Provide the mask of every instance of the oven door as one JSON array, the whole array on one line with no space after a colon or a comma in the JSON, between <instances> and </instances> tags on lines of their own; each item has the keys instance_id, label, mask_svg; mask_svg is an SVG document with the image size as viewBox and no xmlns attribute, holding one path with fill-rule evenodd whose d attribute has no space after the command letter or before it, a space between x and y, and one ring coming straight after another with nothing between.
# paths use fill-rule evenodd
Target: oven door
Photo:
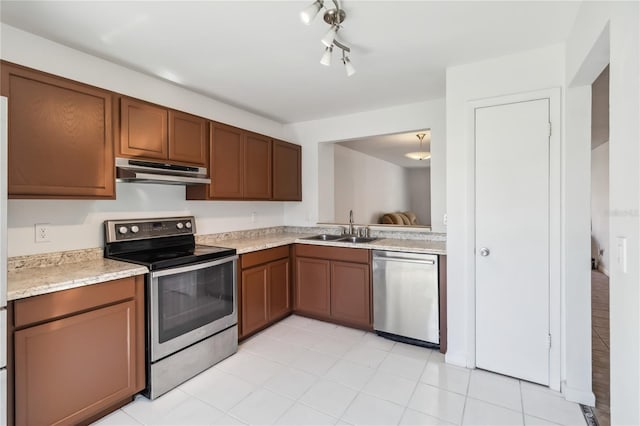
<instances>
[{"instance_id":1,"label":"oven door","mask_svg":"<svg viewBox=\"0 0 640 426\"><path fill-rule=\"evenodd\" d=\"M237 296L236 292L237 274L236 268L238 256L231 256L213 261L151 272L149 276L149 301L150 305L149 320L151 347L151 362L156 361L229 327L237 324Z\"/></svg>"}]
</instances>

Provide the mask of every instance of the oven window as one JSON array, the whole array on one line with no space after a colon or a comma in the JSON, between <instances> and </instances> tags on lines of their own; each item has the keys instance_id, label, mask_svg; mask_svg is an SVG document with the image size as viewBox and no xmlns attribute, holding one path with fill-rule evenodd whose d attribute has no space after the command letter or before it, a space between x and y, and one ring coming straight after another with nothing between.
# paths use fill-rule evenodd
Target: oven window
<instances>
[{"instance_id":1,"label":"oven window","mask_svg":"<svg viewBox=\"0 0 640 426\"><path fill-rule=\"evenodd\" d=\"M222 264L198 270L163 276L158 278L158 317L159 343L163 343L188 332L196 329L232 314L234 310L233 290L234 284L233 275L235 262L227 262Z\"/></svg>"}]
</instances>

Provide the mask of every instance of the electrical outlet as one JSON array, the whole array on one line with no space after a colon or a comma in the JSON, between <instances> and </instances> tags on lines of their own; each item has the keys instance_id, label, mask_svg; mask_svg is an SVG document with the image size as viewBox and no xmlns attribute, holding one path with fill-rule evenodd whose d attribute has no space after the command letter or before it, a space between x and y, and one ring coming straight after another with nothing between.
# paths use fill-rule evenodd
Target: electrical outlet
<instances>
[{"instance_id":1,"label":"electrical outlet","mask_svg":"<svg viewBox=\"0 0 640 426\"><path fill-rule=\"evenodd\" d=\"M443 223L446 227L448 220L448 218L446 212L443 216Z\"/></svg>"},{"instance_id":2,"label":"electrical outlet","mask_svg":"<svg viewBox=\"0 0 640 426\"><path fill-rule=\"evenodd\" d=\"M50 224L35 224L34 226L35 238L35 242L37 243L50 242Z\"/></svg>"}]
</instances>

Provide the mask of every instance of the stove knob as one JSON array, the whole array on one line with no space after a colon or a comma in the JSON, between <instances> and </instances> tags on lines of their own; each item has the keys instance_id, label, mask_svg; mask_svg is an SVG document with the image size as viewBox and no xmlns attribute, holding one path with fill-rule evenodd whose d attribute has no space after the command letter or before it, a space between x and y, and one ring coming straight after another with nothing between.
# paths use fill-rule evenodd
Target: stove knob
<instances>
[{"instance_id":1,"label":"stove knob","mask_svg":"<svg viewBox=\"0 0 640 426\"><path fill-rule=\"evenodd\" d=\"M131 232L135 234L135 233L139 232L139 227L135 225L131 226Z\"/></svg>"},{"instance_id":2,"label":"stove knob","mask_svg":"<svg viewBox=\"0 0 640 426\"><path fill-rule=\"evenodd\" d=\"M128 228L126 226L122 226L118 228L118 231L119 233L124 235L125 234L128 232Z\"/></svg>"},{"instance_id":3,"label":"stove knob","mask_svg":"<svg viewBox=\"0 0 640 426\"><path fill-rule=\"evenodd\" d=\"M177 229L181 230L181 229L185 228L184 227L183 223L179 222L176 225Z\"/></svg>"},{"instance_id":4,"label":"stove knob","mask_svg":"<svg viewBox=\"0 0 640 426\"><path fill-rule=\"evenodd\" d=\"M188 221L185 223L185 227L188 229L191 229L192 225L190 221Z\"/></svg>"}]
</instances>

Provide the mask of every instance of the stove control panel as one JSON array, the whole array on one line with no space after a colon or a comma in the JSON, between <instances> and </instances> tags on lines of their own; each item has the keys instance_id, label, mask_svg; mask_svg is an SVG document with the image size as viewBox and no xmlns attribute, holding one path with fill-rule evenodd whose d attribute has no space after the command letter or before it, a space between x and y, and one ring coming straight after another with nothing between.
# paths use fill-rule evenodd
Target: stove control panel
<instances>
[{"instance_id":1,"label":"stove control panel","mask_svg":"<svg viewBox=\"0 0 640 426\"><path fill-rule=\"evenodd\" d=\"M195 219L192 215L187 217L181 217L150 219L128 220L115 220L105 221L105 238L107 243L122 241L135 240L182 235L190 235L195 234Z\"/></svg>"}]
</instances>

